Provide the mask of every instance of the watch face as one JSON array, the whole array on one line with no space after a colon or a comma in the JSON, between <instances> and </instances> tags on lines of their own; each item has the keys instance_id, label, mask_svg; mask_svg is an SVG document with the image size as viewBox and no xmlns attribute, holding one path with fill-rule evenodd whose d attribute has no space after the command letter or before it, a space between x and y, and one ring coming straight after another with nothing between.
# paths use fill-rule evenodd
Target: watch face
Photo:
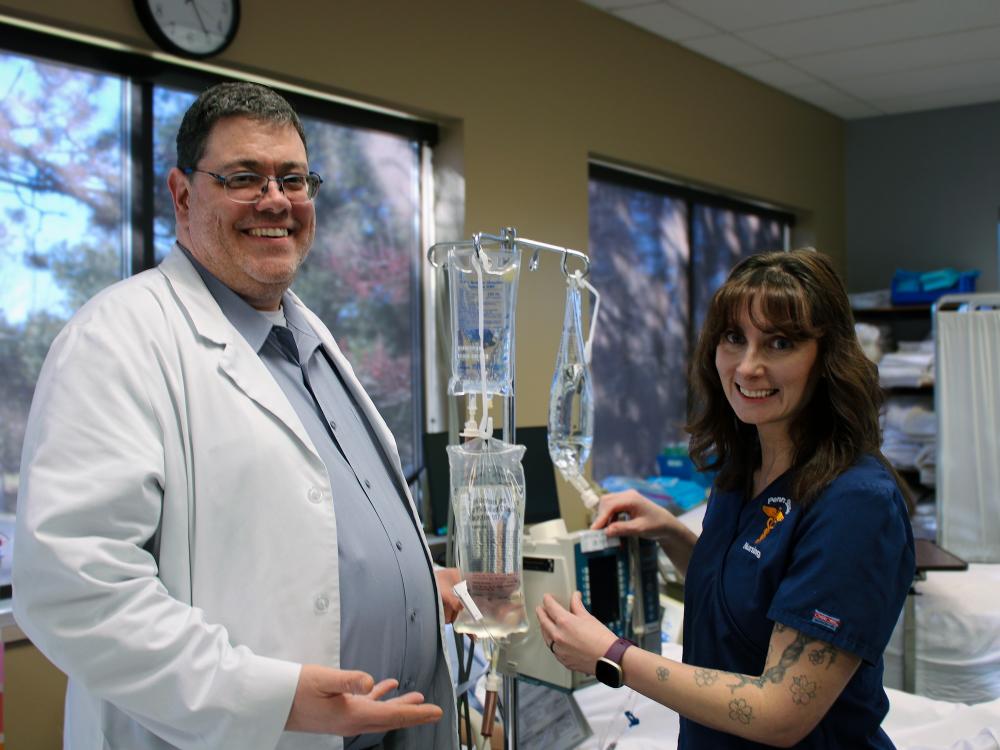
<instances>
[{"instance_id":1,"label":"watch face","mask_svg":"<svg viewBox=\"0 0 1000 750\"><path fill-rule=\"evenodd\" d=\"M623 675L620 665L605 657L601 657L596 663L595 670L595 675L598 680L606 685L615 688L621 687L623 683Z\"/></svg>"},{"instance_id":2,"label":"watch face","mask_svg":"<svg viewBox=\"0 0 1000 750\"><path fill-rule=\"evenodd\" d=\"M191 57L204 57L216 54L229 45L235 35L239 20L239 0L134 0L138 16L147 32L164 49Z\"/></svg>"}]
</instances>

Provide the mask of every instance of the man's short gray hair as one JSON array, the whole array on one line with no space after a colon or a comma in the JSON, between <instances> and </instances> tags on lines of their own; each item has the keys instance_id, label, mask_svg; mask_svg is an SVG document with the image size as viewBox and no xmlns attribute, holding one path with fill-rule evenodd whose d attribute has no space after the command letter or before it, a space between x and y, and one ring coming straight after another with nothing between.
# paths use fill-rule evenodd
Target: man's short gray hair
<instances>
[{"instance_id":1,"label":"man's short gray hair","mask_svg":"<svg viewBox=\"0 0 1000 750\"><path fill-rule=\"evenodd\" d=\"M204 91L185 113L176 137L177 157L177 167L182 170L194 169L204 154L206 141L213 126L221 119L238 116L275 124L289 124L293 125L307 150L306 136L298 116L289 103L273 89L260 84L244 81L233 81L215 85Z\"/></svg>"}]
</instances>

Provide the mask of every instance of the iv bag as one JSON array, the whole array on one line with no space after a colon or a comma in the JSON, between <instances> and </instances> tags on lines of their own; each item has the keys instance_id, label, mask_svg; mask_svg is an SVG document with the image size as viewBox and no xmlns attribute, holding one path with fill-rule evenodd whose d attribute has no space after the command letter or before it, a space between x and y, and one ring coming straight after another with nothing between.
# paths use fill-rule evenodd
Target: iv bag
<instances>
[{"instance_id":1,"label":"iv bag","mask_svg":"<svg viewBox=\"0 0 1000 750\"><path fill-rule=\"evenodd\" d=\"M485 393L506 396L512 395L513 371L512 347L517 288L520 265L520 250L500 246L481 250L488 262L481 264L475 253L459 254L453 250L449 252L447 263L450 299L452 338L452 371L447 390L452 395L476 393ZM482 342L485 355L485 379L481 370L480 349L480 310L482 310ZM480 276L483 302L480 308Z\"/></svg>"},{"instance_id":2,"label":"iv bag","mask_svg":"<svg viewBox=\"0 0 1000 750\"><path fill-rule=\"evenodd\" d=\"M451 497L454 510L457 563L472 598L483 616L483 620L476 620L463 608L454 623L455 631L500 640L528 630L522 579L522 551L524 508L524 475L521 459L525 450L524 446L508 444L492 438L477 438L460 445L447 447L450 472Z\"/></svg>"},{"instance_id":3,"label":"iv bag","mask_svg":"<svg viewBox=\"0 0 1000 750\"><path fill-rule=\"evenodd\" d=\"M590 368L585 353L582 320L580 281L572 276L568 279L563 330L550 393L548 431L548 449L553 462L566 479L576 484L582 480L583 470L591 450L593 439L593 394Z\"/></svg>"}]
</instances>

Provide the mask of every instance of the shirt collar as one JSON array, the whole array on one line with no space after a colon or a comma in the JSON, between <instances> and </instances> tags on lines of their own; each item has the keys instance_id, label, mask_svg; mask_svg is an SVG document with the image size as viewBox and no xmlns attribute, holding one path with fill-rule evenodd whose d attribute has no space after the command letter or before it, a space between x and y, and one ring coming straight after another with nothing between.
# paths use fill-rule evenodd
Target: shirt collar
<instances>
[{"instance_id":1,"label":"shirt collar","mask_svg":"<svg viewBox=\"0 0 1000 750\"><path fill-rule=\"evenodd\" d=\"M209 291L219 306L224 315L255 351L259 353L269 334L272 326L269 320L205 268L186 247L177 241L177 246L186 256L200 275ZM285 309L286 319L290 318L288 312L292 305L286 305Z\"/></svg>"},{"instance_id":2,"label":"shirt collar","mask_svg":"<svg viewBox=\"0 0 1000 750\"><path fill-rule=\"evenodd\" d=\"M293 332L300 355L301 361L307 362L317 347L321 345L320 340L313 330L299 306L292 302L289 296L286 292L282 299L282 308L284 312L288 328Z\"/></svg>"}]
</instances>

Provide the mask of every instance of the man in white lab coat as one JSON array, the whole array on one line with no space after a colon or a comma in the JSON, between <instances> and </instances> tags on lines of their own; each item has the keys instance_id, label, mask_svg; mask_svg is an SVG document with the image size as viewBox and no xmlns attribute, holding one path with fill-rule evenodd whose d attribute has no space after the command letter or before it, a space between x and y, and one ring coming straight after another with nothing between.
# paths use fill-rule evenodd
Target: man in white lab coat
<instances>
[{"instance_id":1,"label":"man in white lab coat","mask_svg":"<svg viewBox=\"0 0 1000 750\"><path fill-rule=\"evenodd\" d=\"M64 738L70 748L446 748L457 747L454 699L445 648L439 590L452 617L454 571L434 572L392 437L323 323L288 288L312 243L315 229L314 196L322 180L309 171L305 140L298 118L284 99L266 87L241 82L218 85L203 93L186 114L178 136L178 165L167 178L176 211L178 244L160 266L107 289L81 308L53 344L39 379L25 437L13 576L15 617L28 636L69 677Z\"/></svg>"}]
</instances>

